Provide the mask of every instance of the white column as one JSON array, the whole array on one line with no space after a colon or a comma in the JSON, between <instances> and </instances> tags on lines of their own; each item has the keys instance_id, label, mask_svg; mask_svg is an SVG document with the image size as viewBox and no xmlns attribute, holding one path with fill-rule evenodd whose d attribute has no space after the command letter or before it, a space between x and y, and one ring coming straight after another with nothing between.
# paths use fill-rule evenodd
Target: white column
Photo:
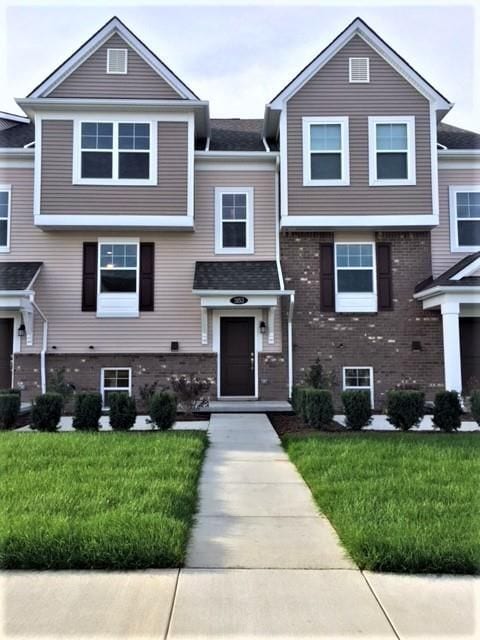
<instances>
[{"instance_id":1,"label":"white column","mask_svg":"<svg viewBox=\"0 0 480 640\"><path fill-rule=\"evenodd\" d=\"M208 312L207 308L203 307L201 309L201 340L202 344L207 344L208 342Z\"/></svg>"},{"instance_id":2,"label":"white column","mask_svg":"<svg viewBox=\"0 0 480 640\"><path fill-rule=\"evenodd\" d=\"M462 387L461 365L460 342L459 319L459 302L443 302L441 306L443 332L444 354L445 388L448 390L454 390L461 393Z\"/></svg>"}]
</instances>

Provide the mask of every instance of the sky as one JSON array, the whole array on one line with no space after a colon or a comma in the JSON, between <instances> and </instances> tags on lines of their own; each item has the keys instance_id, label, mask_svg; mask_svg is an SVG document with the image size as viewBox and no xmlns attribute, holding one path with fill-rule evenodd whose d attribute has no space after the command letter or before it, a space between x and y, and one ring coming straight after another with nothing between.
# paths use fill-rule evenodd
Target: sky
<instances>
[{"instance_id":1,"label":"sky","mask_svg":"<svg viewBox=\"0 0 480 640\"><path fill-rule=\"evenodd\" d=\"M56 67L115 14L166 63L202 99L209 100L211 117L263 117L264 106L271 99L356 16L360 16L421 74L455 105L444 122L480 131L479 43L480 0L382 0L308 0L298 3L279 0L220 2L209 0L165 4L160 0L145 0L139 5L126 1L98 0L94 3L66 0L48 3L32 0L0 0L0 110L21 113L13 97L24 97Z\"/></svg>"}]
</instances>

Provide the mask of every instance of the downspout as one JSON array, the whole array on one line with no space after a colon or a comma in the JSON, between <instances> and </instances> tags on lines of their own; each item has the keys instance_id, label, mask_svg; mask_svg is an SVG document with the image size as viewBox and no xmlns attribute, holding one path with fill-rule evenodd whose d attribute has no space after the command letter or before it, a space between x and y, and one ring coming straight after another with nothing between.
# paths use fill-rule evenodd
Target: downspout
<instances>
[{"instance_id":1,"label":"downspout","mask_svg":"<svg viewBox=\"0 0 480 640\"><path fill-rule=\"evenodd\" d=\"M48 322L46 317L34 300L33 295L30 301L32 305L40 315L43 321L43 332L42 349L40 353L40 363L41 385L42 394L46 393L46 353L47 349L48 329Z\"/></svg>"},{"instance_id":2,"label":"downspout","mask_svg":"<svg viewBox=\"0 0 480 640\"><path fill-rule=\"evenodd\" d=\"M270 152L270 148L267 142L265 137L262 137L262 141L266 152Z\"/></svg>"},{"instance_id":3,"label":"downspout","mask_svg":"<svg viewBox=\"0 0 480 640\"><path fill-rule=\"evenodd\" d=\"M293 397L292 396L293 384L293 313L295 298L295 294L291 292L290 297L290 301L288 319L288 382L289 398Z\"/></svg>"}]
</instances>

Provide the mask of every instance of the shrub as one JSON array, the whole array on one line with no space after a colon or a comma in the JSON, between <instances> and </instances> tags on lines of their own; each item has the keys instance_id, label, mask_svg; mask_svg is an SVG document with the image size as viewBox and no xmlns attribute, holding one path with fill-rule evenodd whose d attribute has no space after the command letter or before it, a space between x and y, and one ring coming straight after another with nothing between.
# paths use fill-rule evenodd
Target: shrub
<instances>
[{"instance_id":1,"label":"shrub","mask_svg":"<svg viewBox=\"0 0 480 640\"><path fill-rule=\"evenodd\" d=\"M155 382L142 384L138 388L141 404L143 409L148 413L151 400L154 394L157 390L158 385L158 381L153 381ZM167 390L167 387L163 387L160 391Z\"/></svg>"},{"instance_id":2,"label":"shrub","mask_svg":"<svg viewBox=\"0 0 480 640\"><path fill-rule=\"evenodd\" d=\"M126 393L122 393L113 393L109 395L110 411L109 415L110 425L113 430L124 431L131 429L134 426L137 414L135 399L131 397Z\"/></svg>"},{"instance_id":3,"label":"shrub","mask_svg":"<svg viewBox=\"0 0 480 640\"><path fill-rule=\"evenodd\" d=\"M455 391L442 391L436 394L435 398L433 414L433 423L435 427L448 432L455 431L461 427L461 421L462 409L458 393Z\"/></svg>"},{"instance_id":4,"label":"shrub","mask_svg":"<svg viewBox=\"0 0 480 640\"><path fill-rule=\"evenodd\" d=\"M20 395L17 393L4 393L0 395L0 429L8 430L9 429L13 429L16 423L20 408Z\"/></svg>"},{"instance_id":5,"label":"shrub","mask_svg":"<svg viewBox=\"0 0 480 640\"><path fill-rule=\"evenodd\" d=\"M387 395L387 401L386 412L388 421L396 428L406 431L413 427L418 425L425 413L424 398L424 393L416 390L390 390Z\"/></svg>"},{"instance_id":6,"label":"shrub","mask_svg":"<svg viewBox=\"0 0 480 640\"><path fill-rule=\"evenodd\" d=\"M56 431L62 414L63 406L63 399L60 393L48 392L36 397L33 403L31 417L31 427L36 430L41 431Z\"/></svg>"},{"instance_id":7,"label":"shrub","mask_svg":"<svg viewBox=\"0 0 480 640\"><path fill-rule=\"evenodd\" d=\"M92 392L83 392L76 395L72 425L74 429L85 431L97 431L99 427L99 421L102 414L102 397L100 393Z\"/></svg>"},{"instance_id":8,"label":"shrub","mask_svg":"<svg viewBox=\"0 0 480 640\"><path fill-rule=\"evenodd\" d=\"M21 390L17 388L7 388L5 389L0 389L0 395L4 395L6 394L8 395L13 394L17 394L21 399Z\"/></svg>"},{"instance_id":9,"label":"shrub","mask_svg":"<svg viewBox=\"0 0 480 640\"><path fill-rule=\"evenodd\" d=\"M315 389L307 389L305 396L305 411L308 424L313 427L319 429L323 427L329 426L333 419L334 414L334 410L331 392L327 390Z\"/></svg>"},{"instance_id":10,"label":"shrub","mask_svg":"<svg viewBox=\"0 0 480 640\"><path fill-rule=\"evenodd\" d=\"M179 376L173 376L170 380L170 385L177 398L180 408L184 411L186 415L190 415L199 408L208 406L209 402L207 395L211 385L211 381L207 379L201 379L193 374Z\"/></svg>"},{"instance_id":11,"label":"shrub","mask_svg":"<svg viewBox=\"0 0 480 640\"><path fill-rule=\"evenodd\" d=\"M171 391L156 392L152 398L150 404L150 416L153 426L162 430L169 429L175 421L177 408L177 400L175 395Z\"/></svg>"},{"instance_id":12,"label":"shrub","mask_svg":"<svg viewBox=\"0 0 480 640\"><path fill-rule=\"evenodd\" d=\"M360 430L371 423L372 419L371 398L369 392L364 390L356 391L351 390L349 391L344 391L341 396L346 418L346 426L354 430Z\"/></svg>"},{"instance_id":13,"label":"shrub","mask_svg":"<svg viewBox=\"0 0 480 640\"><path fill-rule=\"evenodd\" d=\"M323 365L321 364L320 359L317 357L314 363L309 368L305 377L305 383L307 387L318 389L330 389L335 383L335 377L333 373L324 371Z\"/></svg>"},{"instance_id":14,"label":"shrub","mask_svg":"<svg viewBox=\"0 0 480 640\"><path fill-rule=\"evenodd\" d=\"M480 425L480 389L472 391L470 399L471 405L471 413L475 421Z\"/></svg>"}]
</instances>

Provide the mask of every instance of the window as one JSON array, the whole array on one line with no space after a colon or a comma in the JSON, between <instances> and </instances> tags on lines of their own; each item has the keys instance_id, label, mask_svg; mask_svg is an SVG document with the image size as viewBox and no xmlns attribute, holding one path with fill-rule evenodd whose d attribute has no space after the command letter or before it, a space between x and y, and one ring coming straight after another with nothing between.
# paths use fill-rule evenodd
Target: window
<instances>
[{"instance_id":1,"label":"window","mask_svg":"<svg viewBox=\"0 0 480 640\"><path fill-rule=\"evenodd\" d=\"M451 245L452 251L480 251L480 186L474 186L458 187L450 187L450 206L451 228Z\"/></svg>"},{"instance_id":2,"label":"window","mask_svg":"<svg viewBox=\"0 0 480 640\"><path fill-rule=\"evenodd\" d=\"M139 271L138 267L139 257L139 241L119 242L104 240L99 243L99 269L97 303L97 315L103 317L127 317L138 316L139 306Z\"/></svg>"},{"instance_id":3,"label":"window","mask_svg":"<svg viewBox=\"0 0 480 640\"><path fill-rule=\"evenodd\" d=\"M108 409L109 405L109 398L112 393L119 392L127 393L131 396L131 368L103 368L101 371L101 391L103 402L103 406Z\"/></svg>"},{"instance_id":4,"label":"window","mask_svg":"<svg viewBox=\"0 0 480 640\"><path fill-rule=\"evenodd\" d=\"M77 122L77 128L78 152L75 156L79 159L74 167L74 179L76 183L105 185L112 184L139 185L156 184L156 130L155 123L147 122Z\"/></svg>"},{"instance_id":5,"label":"window","mask_svg":"<svg viewBox=\"0 0 480 640\"><path fill-rule=\"evenodd\" d=\"M369 83L369 57L350 57L349 60L349 83Z\"/></svg>"},{"instance_id":6,"label":"window","mask_svg":"<svg viewBox=\"0 0 480 640\"><path fill-rule=\"evenodd\" d=\"M303 122L303 186L341 186L349 184L349 144L348 117L329 118L325 117L319 118L304 117Z\"/></svg>"},{"instance_id":7,"label":"window","mask_svg":"<svg viewBox=\"0 0 480 640\"><path fill-rule=\"evenodd\" d=\"M336 310L340 312L365 312L377 310L374 255L374 243L335 243L336 303Z\"/></svg>"},{"instance_id":8,"label":"window","mask_svg":"<svg viewBox=\"0 0 480 640\"><path fill-rule=\"evenodd\" d=\"M369 117L369 162L370 186L414 185L416 181L415 170L415 117L397 117L387 116L385 117Z\"/></svg>"},{"instance_id":9,"label":"window","mask_svg":"<svg viewBox=\"0 0 480 640\"><path fill-rule=\"evenodd\" d=\"M253 188L217 188L215 196L216 218L216 224L215 253L221 253L242 254L253 253L254 249L253 214Z\"/></svg>"},{"instance_id":10,"label":"window","mask_svg":"<svg viewBox=\"0 0 480 640\"><path fill-rule=\"evenodd\" d=\"M107 74L127 74L128 49L121 49L107 48Z\"/></svg>"},{"instance_id":11,"label":"window","mask_svg":"<svg viewBox=\"0 0 480 640\"><path fill-rule=\"evenodd\" d=\"M356 391L361 390L367 390L370 394L371 402L371 406L374 407L373 380L373 371L372 367L343 367L343 390L352 390Z\"/></svg>"},{"instance_id":12,"label":"window","mask_svg":"<svg viewBox=\"0 0 480 640\"><path fill-rule=\"evenodd\" d=\"M9 252L10 220L10 186L0 185L0 252Z\"/></svg>"}]
</instances>

